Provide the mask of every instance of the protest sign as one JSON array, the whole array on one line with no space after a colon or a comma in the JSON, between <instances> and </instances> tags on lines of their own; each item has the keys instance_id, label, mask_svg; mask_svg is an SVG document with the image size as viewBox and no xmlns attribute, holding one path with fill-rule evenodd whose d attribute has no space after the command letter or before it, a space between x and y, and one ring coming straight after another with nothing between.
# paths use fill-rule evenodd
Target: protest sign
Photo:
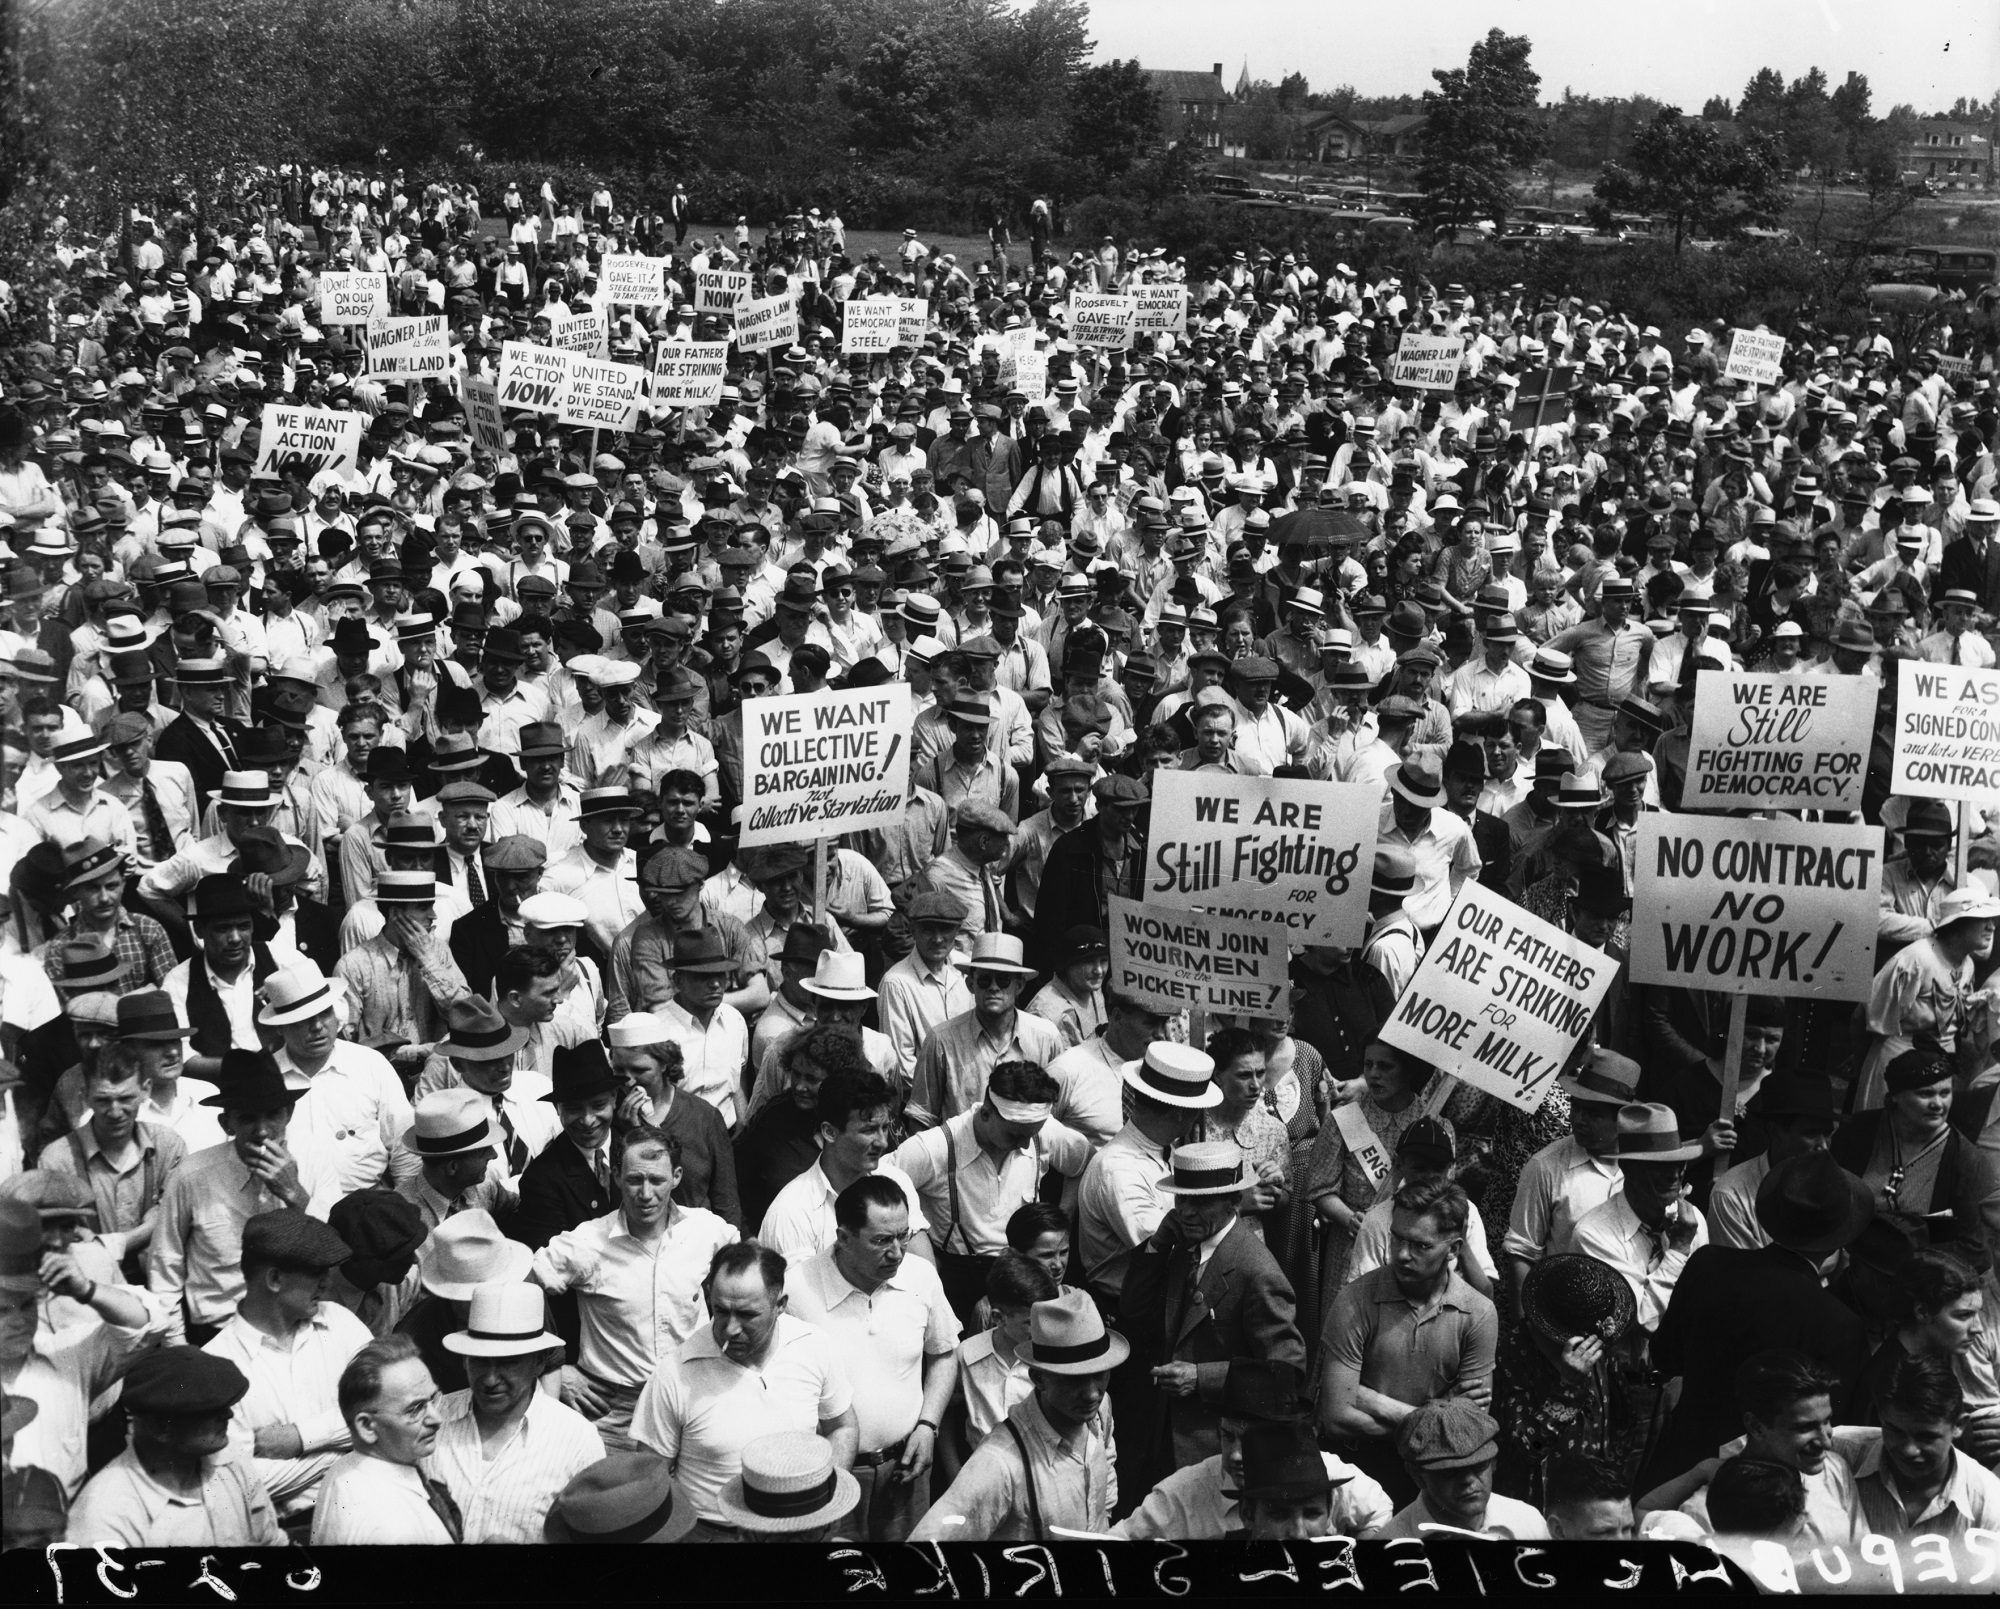
<instances>
[{"instance_id":1,"label":"protest sign","mask_svg":"<svg viewBox=\"0 0 2000 1609\"><path fill-rule=\"evenodd\" d=\"M602 310L592 309L572 316L551 325L551 340L558 349L591 357L604 357L608 355L608 322Z\"/></svg>"},{"instance_id":2,"label":"protest sign","mask_svg":"<svg viewBox=\"0 0 2000 1609\"><path fill-rule=\"evenodd\" d=\"M901 311L899 316L897 344L914 349L922 345L929 320L929 303L922 298L899 298Z\"/></svg>"},{"instance_id":3,"label":"protest sign","mask_svg":"<svg viewBox=\"0 0 2000 1609\"><path fill-rule=\"evenodd\" d=\"M1733 329L1729 354L1723 372L1725 378L1759 384L1776 384L1782 375L1782 366L1786 343L1782 337L1768 332Z\"/></svg>"},{"instance_id":4,"label":"protest sign","mask_svg":"<svg viewBox=\"0 0 2000 1609\"><path fill-rule=\"evenodd\" d=\"M1106 986L1165 1015L1191 1010L1283 1018L1287 1014L1289 995L1289 944L1284 931L1189 911L1162 911L1116 895L1109 895L1110 973Z\"/></svg>"},{"instance_id":5,"label":"protest sign","mask_svg":"<svg viewBox=\"0 0 2000 1609\"><path fill-rule=\"evenodd\" d=\"M727 367L728 342L661 342L655 343L651 397L659 407L709 406L719 401Z\"/></svg>"},{"instance_id":6,"label":"protest sign","mask_svg":"<svg viewBox=\"0 0 2000 1609\"><path fill-rule=\"evenodd\" d=\"M1133 296L1071 292L1068 311L1068 332L1070 339L1078 345L1109 349L1121 349L1130 346L1137 314L1137 304Z\"/></svg>"},{"instance_id":7,"label":"protest sign","mask_svg":"<svg viewBox=\"0 0 2000 1609\"><path fill-rule=\"evenodd\" d=\"M1380 785L1244 776L1220 771L1156 770L1143 894L1149 906L1202 910L1253 926L1284 929L1296 944L1359 946L1366 936L1370 884L1382 797Z\"/></svg>"},{"instance_id":8,"label":"protest sign","mask_svg":"<svg viewBox=\"0 0 2000 1609\"><path fill-rule=\"evenodd\" d=\"M1807 676L1708 669L1698 672L1683 806L1690 809L1802 809L1859 810L1879 686L1872 676Z\"/></svg>"},{"instance_id":9,"label":"protest sign","mask_svg":"<svg viewBox=\"0 0 2000 1609\"><path fill-rule=\"evenodd\" d=\"M451 370L450 344L444 316L418 316L381 318L367 328L368 376L381 379L419 379L447 377Z\"/></svg>"},{"instance_id":10,"label":"protest sign","mask_svg":"<svg viewBox=\"0 0 2000 1609\"><path fill-rule=\"evenodd\" d=\"M1940 355L1937 361L1939 373L1949 380L1970 380L1973 375L1973 358L1967 357Z\"/></svg>"},{"instance_id":11,"label":"protest sign","mask_svg":"<svg viewBox=\"0 0 2000 1609\"><path fill-rule=\"evenodd\" d=\"M1866 1000L1873 975L1884 835L1880 826L1727 818L1648 812L1639 817L1630 948L1632 981L1732 993Z\"/></svg>"},{"instance_id":12,"label":"protest sign","mask_svg":"<svg viewBox=\"0 0 2000 1609\"><path fill-rule=\"evenodd\" d=\"M2000 801L2000 671L1905 660L1900 665L1890 792L1902 796L1965 801L1988 809Z\"/></svg>"},{"instance_id":13,"label":"protest sign","mask_svg":"<svg viewBox=\"0 0 2000 1609\"><path fill-rule=\"evenodd\" d=\"M502 408L525 409L542 414L555 414L559 396L565 386L572 354L560 350L511 341L503 342L498 385L498 402Z\"/></svg>"},{"instance_id":14,"label":"protest sign","mask_svg":"<svg viewBox=\"0 0 2000 1609\"><path fill-rule=\"evenodd\" d=\"M791 293L747 300L738 309L734 339L739 349L745 353L789 347L798 340L799 326L796 299Z\"/></svg>"},{"instance_id":15,"label":"protest sign","mask_svg":"<svg viewBox=\"0 0 2000 1609\"><path fill-rule=\"evenodd\" d=\"M1380 1032L1381 1039L1524 1111L1534 1111L1587 1031L1619 968L1615 959L1472 880L1462 886L1434 940Z\"/></svg>"},{"instance_id":16,"label":"protest sign","mask_svg":"<svg viewBox=\"0 0 2000 1609\"><path fill-rule=\"evenodd\" d=\"M1137 333L1185 333L1188 307L1188 291L1182 285L1148 285L1136 287L1133 294L1136 306L1134 328Z\"/></svg>"},{"instance_id":17,"label":"protest sign","mask_svg":"<svg viewBox=\"0 0 2000 1609\"><path fill-rule=\"evenodd\" d=\"M795 843L902 822L908 790L908 758L913 716L908 685L892 684L840 692L828 691L755 700L744 707L743 847L780 842Z\"/></svg>"},{"instance_id":18,"label":"protest sign","mask_svg":"<svg viewBox=\"0 0 2000 1609\"><path fill-rule=\"evenodd\" d=\"M1029 398L1031 402L1046 397L1049 387L1049 353L1032 349L1023 352L1018 359L1013 387Z\"/></svg>"},{"instance_id":19,"label":"protest sign","mask_svg":"<svg viewBox=\"0 0 2000 1609\"><path fill-rule=\"evenodd\" d=\"M1389 377L1392 385L1444 392L1454 391L1467 344L1462 337L1406 334L1391 359Z\"/></svg>"},{"instance_id":20,"label":"protest sign","mask_svg":"<svg viewBox=\"0 0 2000 1609\"><path fill-rule=\"evenodd\" d=\"M563 390L557 396L557 413L562 422L579 427L620 431L635 428L644 373L638 366L572 353Z\"/></svg>"},{"instance_id":21,"label":"protest sign","mask_svg":"<svg viewBox=\"0 0 2000 1609\"><path fill-rule=\"evenodd\" d=\"M842 353L885 356L898 344L901 316L901 300L896 298L848 300L843 309Z\"/></svg>"},{"instance_id":22,"label":"protest sign","mask_svg":"<svg viewBox=\"0 0 2000 1609\"><path fill-rule=\"evenodd\" d=\"M640 255L607 253L602 259L600 285L608 303L648 307L662 305L666 299L666 259Z\"/></svg>"},{"instance_id":23,"label":"protest sign","mask_svg":"<svg viewBox=\"0 0 2000 1609\"><path fill-rule=\"evenodd\" d=\"M389 300L387 277L379 272L326 270L319 275L320 321L322 325L333 326L365 325L388 316Z\"/></svg>"},{"instance_id":24,"label":"protest sign","mask_svg":"<svg viewBox=\"0 0 2000 1609\"><path fill-rule=\"evenodd\" d=\"M734 313L739 304L751 295L751 274L734 270L709 269L697 271L695 306L697 313Z\"/></svg>"},{"instance_id":25,"label":"protest sign","mask_svg":"<svg viewBox=\"0 0 2000 1609\"><path fill-rule=\"evenodd\" d=\"M362 414L266 403L262 411L255 475L276 474L287 462L302 461L306 466L304 478L309 479L324 469L349 470L358 467L358 449L366 420Z\"/></svg>"},{"instance_id":26,"label":"protest sign","mask_svg":"<svg viewBox=\"0 0 2000 1609\"><path fill-rule=\"evenodd\" d=\"M506 451L505 423L499 398L499 387L494 381L468 377L464 386L464 406L474 442L497 454Z\"/></svg>"}]
</instances>

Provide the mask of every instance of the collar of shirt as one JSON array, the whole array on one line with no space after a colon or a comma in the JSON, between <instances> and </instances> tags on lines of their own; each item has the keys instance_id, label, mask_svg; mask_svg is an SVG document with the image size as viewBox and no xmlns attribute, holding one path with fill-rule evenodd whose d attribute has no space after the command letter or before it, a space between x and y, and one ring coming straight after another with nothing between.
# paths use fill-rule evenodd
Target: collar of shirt
<instances>
[{"instance_id":1,"label":"collar of shirt","mask_svg":"<svg viewBox=\"0 0 2000 1609\"><path fill-rule=\"evenodd\" d=\"M1448 1272L1445 1283L1436 1296L1420 1306L1404 1295L1391 1279L1383 1281L1383 1292L1376 1297L1377 1306L1399 1304L1410 1308L1418 1325L1429 1321L1448 1309L1464 1312L1471 1310L1470 1295L1472 1290L1455 1268Z\"/></svg>"},{"instance_id":2,"label":"collar of shirt","mask_svg":"<svg viewBox=\"0 0 2000 1609\"><path fill-rule=\"evenodd\" d=\"M1203 1270L1221 1243L1235 1227L1237 1220L1232 1217L1230 1221L1199 1244L1196 1266L1198 1271Z\"/></svg>"},{"instance_id":3,"label":"collar of shirt","mask_svg":"<svg viewBox=\"0 0 2000 1609\"><path fill-rule=\"evenodd\" d=\"M1965 1462L1967 1456L1954 1447L1952 1469L1943 1487L1933 1496L1920 1513L1909 1515L1907 1500L1898 1488L1893 1472L1883 1459L1879 1433L1851 1467L1855 1481L1874 1480L1895 1501L1912 1527L1937 1519L1953 1507L1963 1516L1975 1512L1970 1497Z\"/></svg>"},{"instance_id":4,"label":"collar of shirt","mask_svg":"<svg viewBox=\"0 0 2000 1609\"><path fill-rule=\"evenodd\" d=\"M1066 1434L1057 1432L1043 1411L1038 1396L1031 1394L1010 1413L1030 1443L1039 1445L1055 1456L1065 1457L1078 1462L1086 1462L1087 1449L1094 1420L1079 1426Z\"/></svg>"}]
</instances>

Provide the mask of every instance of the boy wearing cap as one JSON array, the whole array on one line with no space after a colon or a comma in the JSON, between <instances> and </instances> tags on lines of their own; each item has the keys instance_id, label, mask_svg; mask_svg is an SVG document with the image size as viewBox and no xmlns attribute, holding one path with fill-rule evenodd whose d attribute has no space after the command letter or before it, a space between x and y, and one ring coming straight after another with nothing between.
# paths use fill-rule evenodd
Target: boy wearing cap
<instances>
[{"instance_id":1,"label":"boy wearing cap","mask_svg":"<svg viewBox=\"0 0 2000 1609\"><path fill-rule=\"evenodd\" d=\"M1550 1531L1542 1514L1530 1505L1495 1493L1491 1488L1498 1455L1498 1423L1477 1403L1454 1397L1429 1402L1413 1410L1400 1424L1395 1437L1396 1450L1421 1494L1374 1534L1377 1540L1425 1539L1434 1533L1426 1527L1441 1527L1442 1534L1463 1533L1521 1541L1548 1540Z\"/></svg>"},{"instance_id":2,"label":"boy wearing cap","mask_svg":"<svg viewBox=\"0 0 2000 1609\"><path fill-rule=\"evenodd\" d=\"M55 769L56 785L21 805L20 820L37 836L66 849L91 841L109 845L128 858L137 852L135 822L124 804L107 792L101 782L106 744L102 737L83 730L59 738L50 756Z\"/></svg>"}]
</instances>

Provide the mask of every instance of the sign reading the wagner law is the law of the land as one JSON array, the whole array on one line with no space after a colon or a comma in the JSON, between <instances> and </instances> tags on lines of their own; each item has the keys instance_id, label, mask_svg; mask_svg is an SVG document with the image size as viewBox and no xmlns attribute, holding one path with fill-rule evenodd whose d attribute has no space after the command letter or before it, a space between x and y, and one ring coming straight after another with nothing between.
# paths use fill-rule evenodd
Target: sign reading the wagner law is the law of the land
<instances>
[{"instance_id":1,"label":"sign reading the wagner law is the law of the land","mask_svg":"<svg viewBox=\"0 0 2000 1609\"><path fill-rule=\"evenodd\" d=\"M1961 801L1988 808L2000 802L2000 671L1905 660L1900 664L1891 792L1902 796Z\"/></svg>"},{"instance_id":2,"label":"sign reading the wagner law is the law of the land","mask_svg":"<svg viewBox=\"0 0 2000 1609\"><path fill-rule=\"evenodd\" d=\"M1143 897L1150 906L1193 909L1286 932L1296 944L1358 946L1365 938L1371 877L1382 794L1377 785L1164 769L1155 772Z\"/></svg>"},{"instance_id":3,"label":"sign reading the wagner law is the law of the land","mask_svg":"<svg viewBox=\"0 0 2000 1609\"><path fill-rule=\"evenodd\" d=\"M1194 912L1160 910L1114 895L1108 896L1110 971L1107 987L1145 1003L1150 1010L1168 1015L1191 1009L1274 1018L1286 1016L1289 997L1289 943L1283 930Z\"/></svg>"},{"instance_id":4,"label":"sign reading the wagner law is the law of the land","mask_svg":"<svg viewBox=\"0 0 2000 1609\"><path fill-rule=\"evenodd\" d=\"M790 695L756 700L744 706L744 763L742 844L797 843L901 822L908 792L909 747L913 716L908 685L894 682L874 688Z\"/></svg>"},{"instance_id":5,"label":"sign reading the wagner law is the law of the land","mask_svg":"<svg viewBox=\"0 0 2000 1609\"><path fill-rule=\"evenodd\" d=\"M446 377L451 369L449 337L444 316L420 316L380 318L367 328L368 375L382 379L417 379Z\"/></svg>"},{"instance_id":6,"label":"sign reading the wagner law is the law of the land","mask_svg":"<svg viewBox=\"0 0 2000 1609\"><path fill-rule=\"evenodd\" d=\"M1698 673L1683 804L1691 809L1859 810L1880 684L1869 676L1806 676L1707 669Z\"/></svg>"},{"instance_id":7,"label":"sign reading the wagner law is the law of the land","mask_svg":"<svg viewBox=\"0 0 2000 1609\"><path fill-rule=\"evenodd\" d=\"M302 461L306 466L304 479L326 470L350 470L358 467L358 450L366 420L362 414L266 403L262 411L255 475L276 474L287 462Z\"/></svg>"},{"instance_id":8,"label":"sign reading the wagner law is the law of the land","mask_svg":"<svg viewBox=\"0 0 2000 1609\"><path fill-rule=\"evenodd\" d=\"M1758 384L1776 384L1783 374L1783 360L1786 343L1783 337L1768 332L1734 329L1723 373L1726 378Z\"/></svg>"},{"instance_id":9,"label":"sign reading the wagner law is the law of the land","mask_svg":"<svg viewBox=\"0 0 2000 1609\"><path fill-rule=\"evenodd\" d=\"M1447 392L1454 390L1465 354L1466 342L1462 337L1416 335L1404 335L1391 360L1389 377L1393 385Z\"/></svg>"},{"instance_id":10,"label":"sign reading the wagner law is the law of the land","mask_svg":"<svg viewBox=\"0 0 2000 1609\"><path fill-rule=\"evenodd\" d=\"M1431 945L1379 1034L1385 1041L1525 1111L1534 1111L1587 1031L1618 970L1615 959L1470 880L1461 889Z\"/></svg>"},{"instance_id":11,"label":"sign reading the wagner law is the law of the land","mask_svg":"<svg viewBox=\"0 0 2000 1609\"><path fill-rule=\"evenodd\" d=\"M749 352L787 348L798 341L799 325L796 296L788 293L746 300L737 309L735 341L740 351Z\"/></svg>"},{"instance_id":12,"label":"sign reading the wagner law is the law of the land","mask_svg":"<svg viewBox=\"0 0 2000 1609\"><path fill-rule=\"evenodd\" d=\"M1786 818L1759 820L1649 812L1640 816L1634 875L1630 952L1632 981L1733 993L1866 1000L1873 976L1884 836L1881 826L1804 822Z\"/></svg>"}]
</instances>

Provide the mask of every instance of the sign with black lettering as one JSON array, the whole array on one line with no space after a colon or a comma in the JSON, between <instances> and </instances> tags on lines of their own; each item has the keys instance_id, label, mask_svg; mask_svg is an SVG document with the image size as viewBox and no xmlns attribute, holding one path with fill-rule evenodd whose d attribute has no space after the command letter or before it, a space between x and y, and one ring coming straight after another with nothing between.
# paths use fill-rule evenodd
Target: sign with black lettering
<instances>
[{"instance_id":1,"label":"sign with black lettering","mask_svg":"<svg viewBox=\"0 0 2000 1609\"><path fill-rule=\"evenodd\" d=\"M1873 676L1810 676L1705 669L1698 673L1683 805L1703 809L1859 810L1880 685Z\"/></svg>"},{"instance_id":2,"label":"sign with black lettering","mask_svg":"<svg viewBox=\"0 0 2000 1609\"><path fill-rule=\"evenodd\" d=\"M558 399L566 384L572 355L565 351L512 341L503 343L498 386L498 402L503 409L525 409L540 414L554 415L558 410Z\"/></svg>"},{"instance_id":3,"label":"sign with black lettering","mask_svg":"<svg viewBox=\"0 0 2000 1609\"><path fill-rule=\"evenodd\" d=\"M1282 929L1190 911L1159 910L1113 894L1108 896L1110 966L1109 987L1165 1015L1190 1009L1279 1019L1286 1015L1289 996L1289 943Z\"/></svg>"},{"instance_id":4,"label":"sign with black lettering","mask_svg":"<svg viewBox=\"0 0 2000 1609\"><path fill-rule=\"evenodd\" d=\"M2000 801L2000 671L1905 660L1900 663L1891 792L1901 796L1962 801L1988 809Z\"/></svg>"},{"instance_id":5,"label":"sign with black lettering","mask_svg":"<svg viewBox=\"0 0 2000 1609\"><path fill-rule=\"evenodd\" d=\"M744 706L744 799L741 843L746 847L767 843L794 843L901 822L908 793L908 756L913 717L909 686L895 683L867 689L808 693L753 700Z\"/></svg>"},{"instance_id":6,"label":"sign with black lettering","mask_svg":"<svg viewBox=\"0 0 2000 1609\"><path fill-rule=\"evenodd\" d=\"M1884 838L1881 826L1729 818L1650 812L1639 817L1630 938L1632 980L1730 993L1867 1000L1873 976Z\"/></svg>"},{"instance_id":7,"label":"sign with black lettering","mask_svg":"<svg viewBox=\"0 0 2000 1609\"><path fill-rule=\"evenodd\" d=\"M262 410L255 475L275 475L288 463L303 462L307 480L324 470L345 471L358 467L358 450L365 422L363 414L274 404L266 404Z\"/></svg>"}]
</instances>

